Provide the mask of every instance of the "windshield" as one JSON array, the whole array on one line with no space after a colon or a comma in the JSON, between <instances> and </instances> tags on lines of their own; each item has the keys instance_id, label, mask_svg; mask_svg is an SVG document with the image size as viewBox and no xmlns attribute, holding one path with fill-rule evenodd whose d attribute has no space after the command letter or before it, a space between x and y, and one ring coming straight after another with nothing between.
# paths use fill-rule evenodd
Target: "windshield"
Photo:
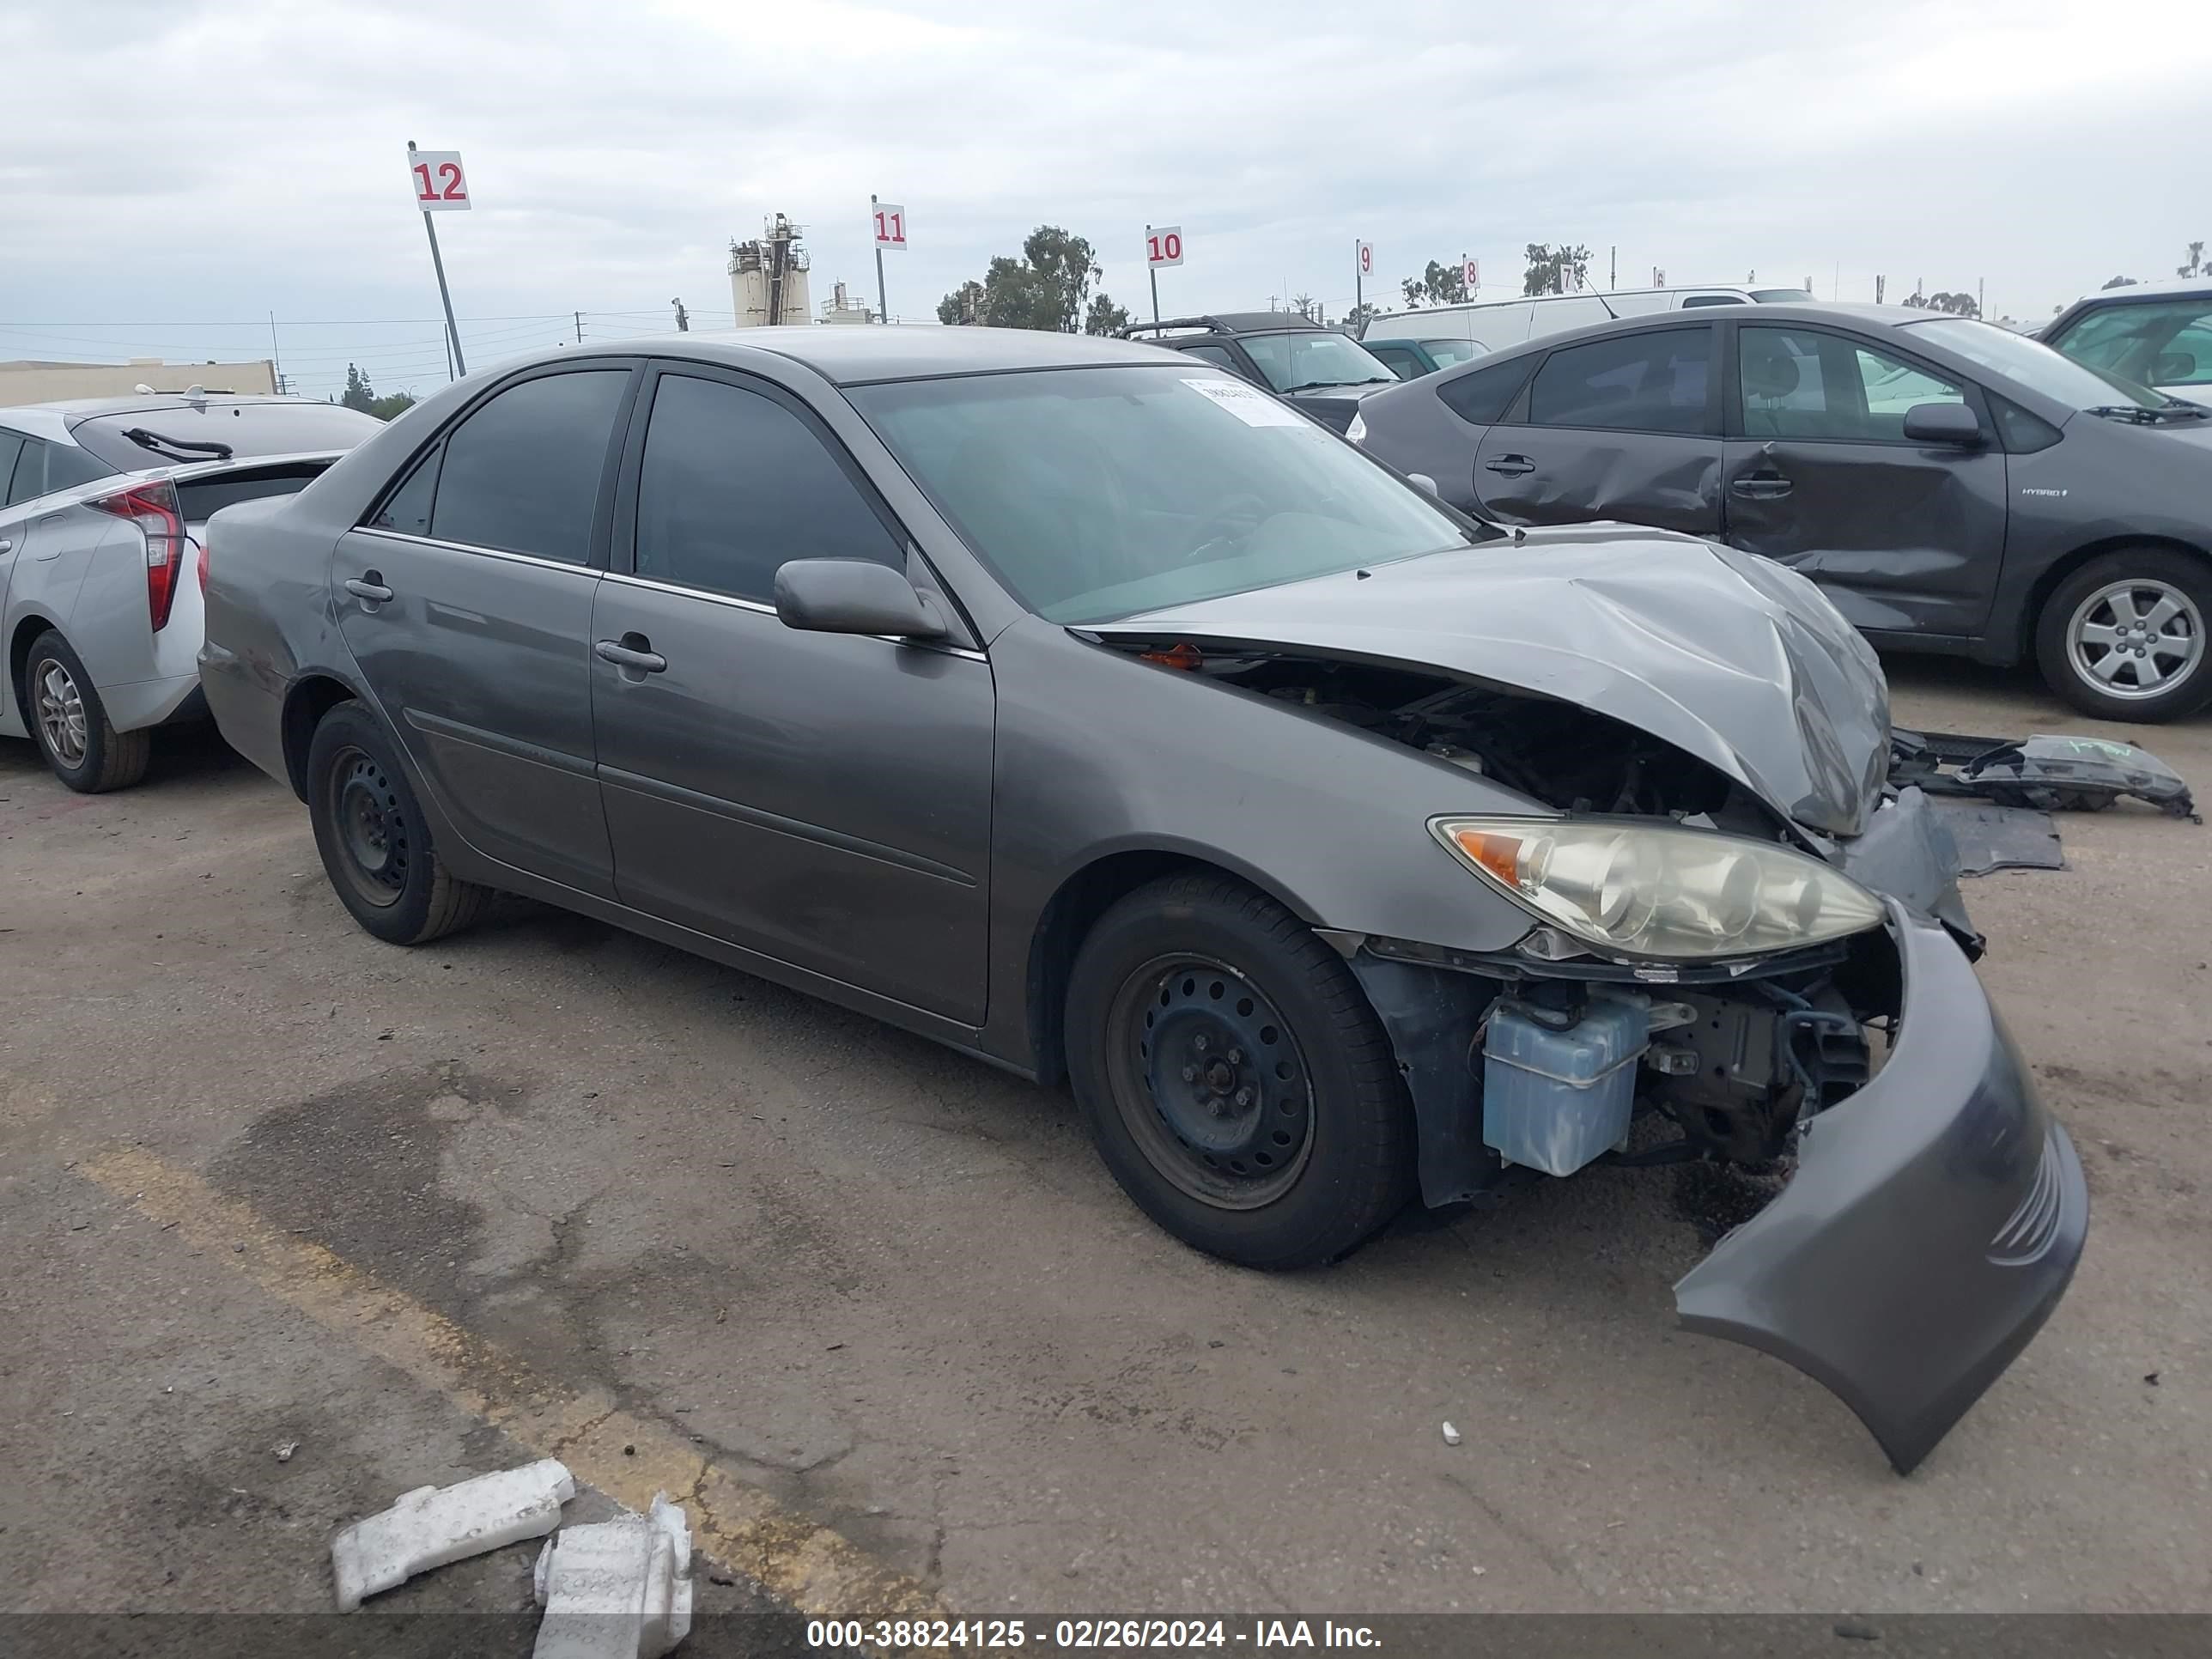
<instances>
[{"instance_id":1,"label":"windshield","mask_svg":"<svg viewBox=\"0 0 2212 1659\"><path fill-rule=\"evenodd\" d=\"M1470 339L1429 338L1420 342L1441 369L1469 361L1483 352L1483 348Z\"/></svg>"},{"instance_id":2,"label":"windshield","mask_svg":"<svg viewBox=\"0 0 2212 1659\"><path fill-rule=\"evenodd\" d=\"M2115 404L2155 408L2169 401L2154 392L2118 376L2087 368L2064 356L2043 343L1983 321L1960 318L1945 318L1905 325L1948 347L1981 366L1999 372L2033 391L2080 410Z\"/></svg>"},{"instance_id":3,"label":"windshield","mask_svg":"<svg viewBox=\"0 0 2212 1659\"><path fill-rule=\"evenodd\" d=\"M969 544L1030 611L1061 624L1102 623L1160 608L1362 568L1457 545L1483 534L1302 415L1243 381L1190 366L1048 369L859 387L848 394L896 459Z\"/></svg>"},{"instance_id":4,"label":"windshield","mask_svg":"<svg viewBox=\"0 0 2212 1659\"><path fill-rule=\"evenodd\" d=\"M1395 377L1384 363L1346 334L1316 331L1243 336L1239 342L1259 366L1275 391L1281 392L1394 380Z\"/></svg>"},{"instance_id":5,"label":"windshield","mask_svg":"<svg viewBox=\"0 0 2212 1659\"><path fill-rule=\"evenodd\" d=\"M285 454L348 450L382 428L384 423L368 415L340 405L303 401L235 403L212 400L202 405L180 403L86 418L70 429L73 440L99 459L122 471L142 471L184 463Z\"/></svg>"}]
</instances>

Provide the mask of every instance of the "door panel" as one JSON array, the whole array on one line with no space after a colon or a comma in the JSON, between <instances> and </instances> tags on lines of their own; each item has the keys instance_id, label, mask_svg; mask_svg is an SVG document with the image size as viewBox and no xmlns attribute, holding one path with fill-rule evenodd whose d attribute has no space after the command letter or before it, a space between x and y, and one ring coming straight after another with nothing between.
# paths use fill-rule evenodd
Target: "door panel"
<instances>
[{"instance_id":1,"label":"door panel","mask_svg":"<svg viewBox=\"0 0 2212 1659\"><path fill-rule=\"evenodd\" d=\"M1534 525L1614 520L1708 537L1719 533L1721 447L1714 368L1715 331L1707 325L1627 331L1553 351L1542 362L1519 404L1522 424L1492 426L1478 447L1474 471L1475 489L1486 509L1507 521Z\"/></svg>"},{"instance_id":2,"label":"door panel","mask_svg":"<svg viewBox=\"0 0 2212 1659\"><path fill-rule=\"evenodd\" d=\"M613 576L599 589L592 636L665 663L649 671L595 657L591 665L600 775L615 855L617 894L626 904L866 989L972 1025L982 1021L994 702L990 668L976 657L867 637L799 632L762 607Z\"/></svg>"},{"instance_id":3,"label":"door panel","mask_svg":"<svg viewBox=\"0 0 2212 1659\"><path fill-rule=\"evenodd\" d=\"M1818 330L1748 325L1738 331L1738 417L1726 451L1725 534L1731 545L1784 562L1819 582L1847 619L1865 630L1970 636L1986 621L2002 562L2006 530L2006 458L1992 441L1978 448L1911 444L1901 436L1905 411L1921 402L1966 402L1991 426L1976 390L1853 336Z\"/></svg>"},{"instance_id":4,"label":"door panel","mask_svg":"<svg viewBox=\"0 0 2212 1659\"><path fill-rule=\"evenodd\" d=\"M613 897L612 857L593 771L587 652L598 571L356 530L339 541L332 571L342 632L368 685L445 812L467 842L489 856L605 897ZM342 585L349 580L392 594L388 602L362 598Z\"/></svg>"}]
</instances>

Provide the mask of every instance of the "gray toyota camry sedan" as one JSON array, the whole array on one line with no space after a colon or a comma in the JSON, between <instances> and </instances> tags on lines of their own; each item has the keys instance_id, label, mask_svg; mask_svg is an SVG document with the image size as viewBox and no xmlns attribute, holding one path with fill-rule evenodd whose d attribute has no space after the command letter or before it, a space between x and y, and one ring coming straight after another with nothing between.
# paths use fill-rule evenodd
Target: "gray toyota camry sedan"
<instances>
[{"instance_id":1,"label":"gray toyota camry sedan","mask_svg":"<svg viewBox=\"0 0 2212 1659\"><path fill-rule=\"evenodd\" d=\"M1887 690L1870 649L1803 577L1698 538L1607 526L1509 532L1459 514L1266 392L1188 358L1135 343L977 329L790 328L550 353L460 381L379 432L297 495L226 508L208 538L204 689L227 738L302 799L337 896L378 938L419 945L469 923L495 890L537 896L860 1009L1045 1082L1071 1082L1106 1164L1145 1212L1195 1248L1259 1268L1324 1262L1354 1248L1408 1204L1490 1203L1593 1164L1722 1159L1786 1173L1778 1194L1675 1287L1686 1324L1780 1356L1839 1395L1903 1471L1917 1464L2024 1346L2065 1291L2087 1223L2081 1168L1978 983L1945 838L1917 791L1889 786Z\"/></svg>"}]
</instances>

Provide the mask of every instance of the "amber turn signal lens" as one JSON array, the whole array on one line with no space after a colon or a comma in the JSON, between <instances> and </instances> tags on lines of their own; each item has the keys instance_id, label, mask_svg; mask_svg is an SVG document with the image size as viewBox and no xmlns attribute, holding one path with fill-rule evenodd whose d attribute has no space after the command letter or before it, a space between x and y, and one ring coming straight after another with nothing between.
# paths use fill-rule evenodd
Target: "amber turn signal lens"
<instances>
[{"instance_id":1,"label":"amber turn signal lens","mask_svg":"<svg viewBox=\"0 0 2212 1659\"><path fill-rule=\"evenodd\" d=\"M1454 842L1468 858L1509 888L1518 887L1518 855L1522 843L1518 837L1462 827L1451 831Z\"/></svg>"}]
</instances>

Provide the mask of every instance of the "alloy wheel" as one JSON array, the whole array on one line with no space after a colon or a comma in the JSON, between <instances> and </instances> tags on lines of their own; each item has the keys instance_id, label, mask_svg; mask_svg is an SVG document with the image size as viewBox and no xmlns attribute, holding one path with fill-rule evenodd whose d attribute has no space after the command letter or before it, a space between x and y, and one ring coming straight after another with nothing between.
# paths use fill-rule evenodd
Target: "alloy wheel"
<instances>
[{"instance_id":1,"label":"alloy wheel","mask_svg":"<svg viewBox=\"0 0 2212 1659\"><path fill-rule=\"evenodd\" d=\"M46 658L33 665L30 678L36 689L37 714L40 732L50 752L63 767L73 769L84 764L88 744L88 722L82 694L68 668L57 659Z\"/></svg>"},{"instance_id":2,"label":"alloy wheel","mask_svg":"<svg viewBox=\"0 0 2212 1659\"><path fill-rule=\"evenodd\" d=\"M2069 619L2066 640L2069 664L2078 678L2104 695L2126 701L2166 696L2202 668L2206 649L2204 617L2189 594L2165 581L2145 578L2111 583L2085 596Z\"/></svg>"}]
</instances>

